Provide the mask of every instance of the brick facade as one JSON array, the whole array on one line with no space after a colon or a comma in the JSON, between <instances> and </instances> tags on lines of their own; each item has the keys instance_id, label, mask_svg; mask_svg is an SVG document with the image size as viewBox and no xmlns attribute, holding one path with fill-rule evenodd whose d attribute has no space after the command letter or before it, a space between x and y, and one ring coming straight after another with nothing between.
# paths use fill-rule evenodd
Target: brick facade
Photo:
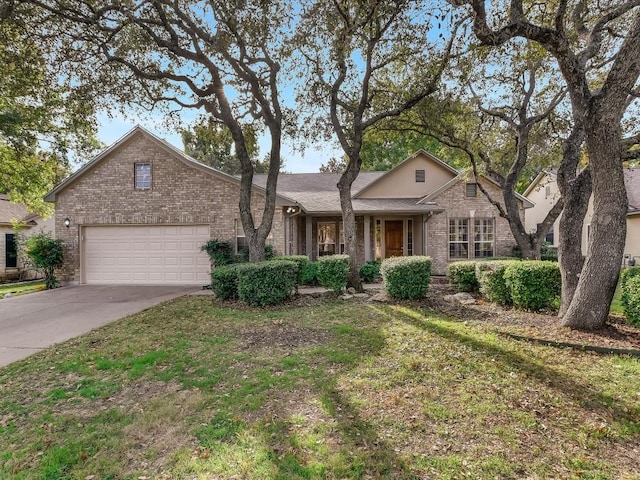
<instances>
[{"instance_id":1,"label":"brick facade","mask_svg":"<svg viewBox=\"0 0 640 480\"><path fill-rule=\"evenodd\" d=\"M494 219L494 233L495 237L494 256L511 256L512 248L516 245L507 220L499 216L497 209L486 198L478 188L476 197L466 197L466 185L464 180L456 183L447 190L438 195L434 200L446 209L445 212L432 216L427 223L427 255L432 256L432 273L440 275L446 274L447 264L453 261L464 260L459 258L449 259L449 219L469 219L471 225L472 219L489 218ZM502 199L502 193L499 187L488 181L482 181L482 185L494 199ZM469 227L469 259L473 259L473 226ZM524 216L524 210L522 206L520 212L522 219Z\"/></svg>"},{"instance_id":2,"label":"brick facade","mask_svg":"<svg viewBox=\"0 0 640 480\"><path fill-rule=\"evenodd\" d=\"M65 242L65 264L59 273L62 281L80 281L80 248L82 228L86 226L107 225L156 225L209 224L211 238L235 243L237 225L241 233L241 226L238 207L239 199L239 182L191 164L153 137L140 131L133 134L62 189L56 197L55 230L58 238ZM284 215L281 207L276 207L271 237L268 241L280 254L285 250ZM134 166L136 162L151 163L152 188L148 190L134 189ZM265 196L254 191L252 206L256 216L256 225L260 220ZM71 225L67 229L64 224L64 218L69 218Z\"/></svg>"}]
</instances>

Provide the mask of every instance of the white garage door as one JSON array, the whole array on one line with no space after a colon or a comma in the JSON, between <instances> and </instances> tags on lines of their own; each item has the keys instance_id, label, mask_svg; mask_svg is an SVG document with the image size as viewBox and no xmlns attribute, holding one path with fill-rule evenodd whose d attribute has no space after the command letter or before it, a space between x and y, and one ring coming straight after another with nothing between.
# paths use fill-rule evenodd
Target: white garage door
<instances>
[{"instance_id":1,"label":"white garage door","mask_svg":"<svg viewBox=\"0 0 640 480\"><path fill-rule=\"evenodd\" d=\"M83 282L89 284L138 284L143 285L166 284L184 284L205 285L209 283L210 262L206 253L199 249L210 238L208 225L159 226L144 226L115 226L85 227L83 231L84 240L83 259Z\"/></svg>"}]
</instances>

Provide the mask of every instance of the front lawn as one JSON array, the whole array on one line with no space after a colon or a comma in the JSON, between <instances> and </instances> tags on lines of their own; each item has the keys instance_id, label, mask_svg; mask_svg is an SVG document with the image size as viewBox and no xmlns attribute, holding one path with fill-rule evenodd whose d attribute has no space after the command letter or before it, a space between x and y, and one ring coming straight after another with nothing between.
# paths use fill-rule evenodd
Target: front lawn
<instances>
[{"instance_id":1,"label":"front lawn","mask_svg":"<svg viewBox=\"0 0 640 480\"><path fill-rule=\"evenodd\" d=\"M194 297L168 302L0 370L0 479L212 479L523 478L640 478L640 361L631 357L605 356L514 341L498 333L501 327L473 321L462 322L440 316L416 303L392 305L305 298L293 305L277 309L259 310L214 305L209 297Z\"/></svg>"},{"instance_id":2,"label":"front lawn","mask_svg":"<svg viewBox=\"0 0 640 480\"><path fill-rule=\"evenodd\" d=\"M6 284L0 284L0 300L6 293L11 293L15 295L20 295L44 290L46 286L44 281L40 280L41 281Z\"/></svg>"}]
</instances>

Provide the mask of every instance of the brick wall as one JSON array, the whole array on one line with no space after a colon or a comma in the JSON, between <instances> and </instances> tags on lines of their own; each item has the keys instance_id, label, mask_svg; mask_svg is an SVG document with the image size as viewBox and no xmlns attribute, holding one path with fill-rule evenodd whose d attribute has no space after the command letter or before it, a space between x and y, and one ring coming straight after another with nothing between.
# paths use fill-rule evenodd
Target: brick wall
<instances>
[{"instance_id":1,"label":"brick wall","mask_svg":"<svg viewBox=\"0 0 640 480\"><path fill-rule=\"evenodd\" d=\"M460 181L438 196L435 200L437 204L445 208L445 212L435 215L428 220L427 227L427 255L431 256L433 260L432 270L434 274L446 274L446 269L449 262L461 260L461 259L449 259L449 219L456 218L470 218L469 237L470 241L469 252L469 259L473 259L473 227L471 219L471 211L473 210L473 218L493 218L495 231L495 256L511 256L512 247L516 245L507 220L499 216L497 209L488 201L482 192L478 189L476 197L468 198L465 191L466 186L464 181ZM486 180L481 183L494 199L502 199L502 193L498 187ZM524 211L521 207L521 219L524 215Z\"/></svg>"},{"instance_id":2,"label":"brick wall","mask_svg":"<svg viewBox=\"0 0 640 480\"><path fill-rule=\"evenodd\" d=\"M230 179L207 172L186 163L178 158L177 154L162 146L156 140L139 131L59 193L56 200L55 229L57 238L63 239L65 247L65 264L61 270L60 277L62 281L80 281L80 227L94 225L141 224L209 224L211 237L221 240L235 242L236 219L241 230L238 207L239 197L239 184ZM134 188L134 165L137 161L151 163L152 186L151 190L138 190ZM285 244L284 234L283 211L277 207L273 222L271 242L278 252L282 252ZM252 205L257 225L261 217L264 200L262 195L254 193ZM65 218L71 219L71 228L66 228L63 223Z\"/></svg>"}]
</instances>

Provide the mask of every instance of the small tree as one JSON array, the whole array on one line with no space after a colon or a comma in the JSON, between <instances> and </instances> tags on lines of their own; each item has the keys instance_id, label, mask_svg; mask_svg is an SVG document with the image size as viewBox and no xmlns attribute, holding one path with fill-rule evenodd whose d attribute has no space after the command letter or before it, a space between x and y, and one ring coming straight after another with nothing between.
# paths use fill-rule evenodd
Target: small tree
<instances>
[{"instance_id":1,"label":"small tree","mask_svg":"<svg viewBox=\"0 0 640 480\"><path fill-rule=\"evenodd\" d=\"M45 276L46 288L50 289L54 288L58 285L58 281L55 275L55 270L63 265L63 241L54 239L49 233L42 232L32 236L27 239L26 246L27 244L26 253L36 267L43 270Z\"/></svg>"}]
</instances>

